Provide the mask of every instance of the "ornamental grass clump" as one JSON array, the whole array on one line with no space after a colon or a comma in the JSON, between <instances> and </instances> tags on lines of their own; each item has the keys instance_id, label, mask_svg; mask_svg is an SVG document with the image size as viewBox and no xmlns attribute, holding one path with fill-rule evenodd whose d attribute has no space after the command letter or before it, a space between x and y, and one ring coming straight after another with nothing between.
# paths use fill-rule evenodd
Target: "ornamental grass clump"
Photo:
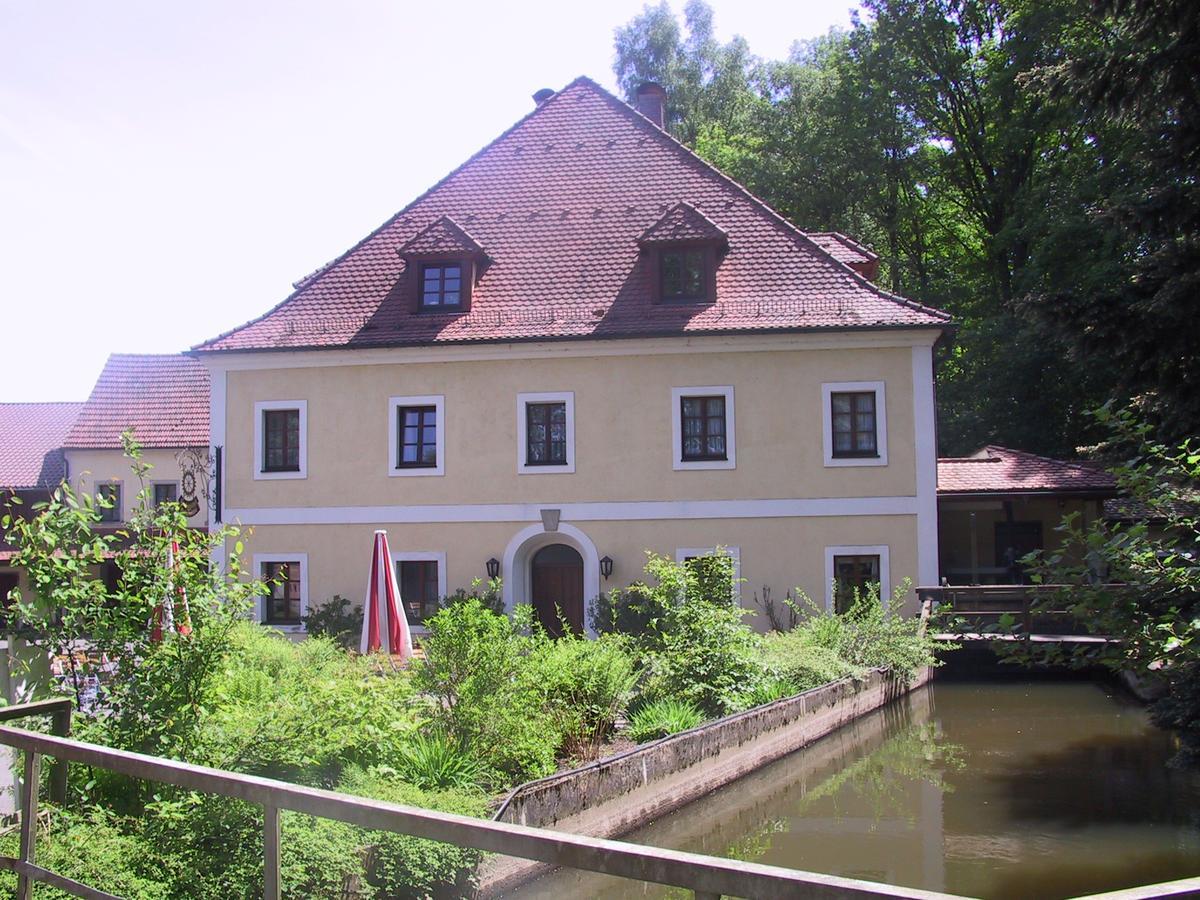
<instances>
[{"instance_id":1,"label":"ornamental grass clump","mask_svg":"<svg viewBox=\"0 0 1200 900\"><path fill-rule=\"evenodd\" d=\"M401 748L396 760L396 770L403 780L425 790L468 789L475 788L482 774L482 767L463 743L439 730L431 729L413 735L407 744Z\"/></svg>"},{"instance_id":2,"label":"ornamental grass clump","mask_svg":"<svg viewBox=\"0 0 1200 900\"><path fill-rule=\"evenodd\" d=\"M632 714L629 724L629 737L639 743L657 739L694 728L704 721L704 714L688 701L672 698L663 698L647 703Z\"/></svg>"}]
</instances>

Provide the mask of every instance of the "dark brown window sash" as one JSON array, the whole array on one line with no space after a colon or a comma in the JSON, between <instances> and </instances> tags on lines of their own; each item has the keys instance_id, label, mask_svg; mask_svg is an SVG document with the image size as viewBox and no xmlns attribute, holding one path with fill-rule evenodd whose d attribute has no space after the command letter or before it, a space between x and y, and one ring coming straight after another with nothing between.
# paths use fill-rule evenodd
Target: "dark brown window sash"
<instances>
[{"instance_id":1,"label":"dark brown window sash","mask_svg":"<svg viewBox=\"0 0 1200 900\"><path fill-rule=\"evenodd\" d=\"M417 286L419 310L434 311L446 310L457 311L463 308L468 266L460 262L449 262L424 264L419 267L419 278ZM446 301L447 286L447 269L457 269L457 299L451 302ZM428 275L437 272L437 287L436 294L437 302L428 302L426 288ZM428 295L433 296L434 292L430 291Z\"/></svg>"},{"instance_id":2,"label":"dark brown window sash","mask_svg":"<svg viewBox=\"0 0 1200 900\"><path fill-rule=\"evenodd\" d=\"M265 599L264 620L266 624L298 625L301 621L300 561L264 562L262 576L270 592Z\"/></svg>"},{"instance_id":3,"label":"dark brown window sash","mask_svg":"<svg viewBox=\"0 0 1200 900\"><path fill-rule=\"evenodd\" d=\"M300 468L300 416L297 408L283 410L264 410L263 415L263 472L298 472ZM278 454L281 462L273 466L271 462L273 450ZM279 445L276 449L271 446L273 437L279 437Z\"/></svg>"},{"instance_id":4,"label":"dark brown window sash","mask_svg":"<svg viewBox=\"0 0 1200 900\"><path fill-rule=\"evenodd\" d=\"M526 466L554 466L567 464L567 442L570 437L567 433L566 406L565 402L551 402L547 403L526 403ZM562 441L553 440L553 428L555 424L562 424ZM541 440L535 440L535 426L544 428ZM560 423L553 422L555 410L562 410L562 419ZM540 448L544 457L537 460L535 451Z\"/></svg>"},{"instance_id":5,"label":"dark brown window sash","mask_svg":"<svg viewBox=\"0 0 1200 900\"><path fill-rule=\"evenodd\" d=\"M832 436L831 441L833 458L875 458L879 457L878 442L878 421L877 394L871 390L864 392L835 392L830 395ZM850 402L850 409L848 413L836 411L835 406L837 398L848 398ZM838 433L850 435L850 449L838 449L837 444ZM858 427L858 415L869 413L871 417L871 427L863 429ZM838 419L849 418L850 430L845 432L839 432L837 428ZM865 409L870 404L870 410Z\"/></svg>"},{"instance_id":6,"label":"dark brown window sash","mask_svg":"<svg viewBox=\"0 0 1200 900\"><path fill-rule=\"evenodd\" d=\"M398 562L398 575L402 601L410 624L419 624L437 611L439 599L438 592L438 562L434 560L416 560Z\"/></svg>"},{"instance_id":7,"label":"dark brown window sash","mask_svg":"<svg viewBox=\"0 0 1200 900\"><path fill-rule=\"evenodd\" d=\"M433 468L437 466L437 435L436 406L403 406L397 408L397 468ZM405 440L406 416L411 413L416 414L417 422L415 426L417 433L415 442L410 442ZM410 461L404 460L405 450L409 447L415 447L415 459ZM425 459L424 451L431 448L433 452L432 460ZM432 424L426 424L426 415L432 415L434 420Z\"/></svg>"},{"instance_id":8,"label":"dark brown window sash","mask_svg":"<svg viewBox=\"0 0 1200 900\"><path fill-rule=\"evenodd\" d=\"M728 461L728 405L724 396L714 396L686 396L680 398L680 452L682 461ZM702 447L699 453L689 453L687 448L689 436L688 429L688 421L700 421L700 430L699 437ZM719 452L709 450L710 438L719 437L722 448ZM699 414L689 416L686 411L688 403L700 403ZM720 422L720 431L709 431L709 422ZM719 404L720 412L714 411Z\"/></svg>"}]
</instances>

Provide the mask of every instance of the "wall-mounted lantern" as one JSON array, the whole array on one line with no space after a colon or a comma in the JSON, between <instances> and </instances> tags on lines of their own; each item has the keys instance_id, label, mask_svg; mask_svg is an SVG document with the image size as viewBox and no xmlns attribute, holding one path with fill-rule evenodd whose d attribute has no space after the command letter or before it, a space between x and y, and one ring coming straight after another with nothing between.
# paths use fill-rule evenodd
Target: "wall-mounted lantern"
<instances>
[{"instance_id":1,"label":"wall-mounted lantern","mask_svg":"<svg viewBox=\"0 0 1200 900\"><path fill-rule=\"evenodd\" d=\"M486 570L489 578L493 579L499 576L501 566L500 561L493 557L486 562Z\"/></svg>"},{"instance_id":2,"label":"wall-mounted lantern","mask_svg":"<svg viewBox=\"0 0 1200 900\"><path fill-rule=\"evenodd\" d=\"M601 573L606 580L609 578L613 570L613 562L612 558L606 555L599 561Z\"/></svg>"}]
</instances>

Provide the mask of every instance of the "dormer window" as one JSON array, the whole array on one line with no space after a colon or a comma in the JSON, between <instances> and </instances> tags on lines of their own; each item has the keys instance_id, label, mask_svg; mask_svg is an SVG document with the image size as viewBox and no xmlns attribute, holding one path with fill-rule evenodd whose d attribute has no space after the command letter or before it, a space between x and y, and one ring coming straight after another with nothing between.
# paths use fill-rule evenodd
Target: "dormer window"
<instances>
[{"instance_id":1,"label":"dormer window","mask_svg":"<svg viewBox=\"0 0 1200 900\"><path fill-rule=\"evenodd\" d=\"M462 264L456 263L422 264L421 269L421 297L420 304L422 309L459 309L462 305Z\"/></svg>"},{"instance_id":2,"label":"dormer window","mask_svg":"<svg viewBox=\"0 0 1200 900\"><path fill-rule=\"evenodd\" d=\"M696 301L706 299L706 285L708 281L706 269L706 258L708 254L701 248L690 249L660 249L659 271L660 283L660 296L665 301Z\"/></svg>"},{"instance_id":3,"label":"dormer window","mask_svg":"<svg viewBox=\"0 0 1200 900\"><path fill-rule=\"evenodd\" d=\"M716 267L728 246L725 232L690 204L681 202L670 208L637 239L650 273L650 287L653 301L659 303L710 303L716 301Z\"/></svg>"},{"instance_id":4,"label":"dormer window","mask_svg":"<svg viewBox=\"0 0 1200 900\"><path fill-rule=\"evenodd\" d=\"M460 313L469 311L474 286L490 262L478 242L447 216L442 216L427 226L396 251L406 262L406 291L413 310L419 313Z\"/></svg>"}]
</instances>

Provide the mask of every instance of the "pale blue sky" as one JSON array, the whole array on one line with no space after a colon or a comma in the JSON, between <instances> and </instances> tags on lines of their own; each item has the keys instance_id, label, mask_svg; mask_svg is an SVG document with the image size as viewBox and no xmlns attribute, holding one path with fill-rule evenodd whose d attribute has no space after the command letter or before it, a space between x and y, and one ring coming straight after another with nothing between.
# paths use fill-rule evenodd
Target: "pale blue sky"
<instances>
[{"instance_id":1,"label":"pale blue sky","mask_svg":"<svg viewBox=\"0 0 1200 900\"><path fill-rule=\"evenodd\" d=\"M163 2L159 0L0 0L0 305L3 341L0 401L84 399L109 352L176 352L260 314L287 296L291 282L337 255L527 112L538 87L559 88L582 73L614 90L612 32L642 9L642 0L602 2L405 3L380 0ZM783 57L793 41L849 24L850 0L783 2L712 0L720 38L742 33L761 57Z\"/></svg>"}]
</instances>

